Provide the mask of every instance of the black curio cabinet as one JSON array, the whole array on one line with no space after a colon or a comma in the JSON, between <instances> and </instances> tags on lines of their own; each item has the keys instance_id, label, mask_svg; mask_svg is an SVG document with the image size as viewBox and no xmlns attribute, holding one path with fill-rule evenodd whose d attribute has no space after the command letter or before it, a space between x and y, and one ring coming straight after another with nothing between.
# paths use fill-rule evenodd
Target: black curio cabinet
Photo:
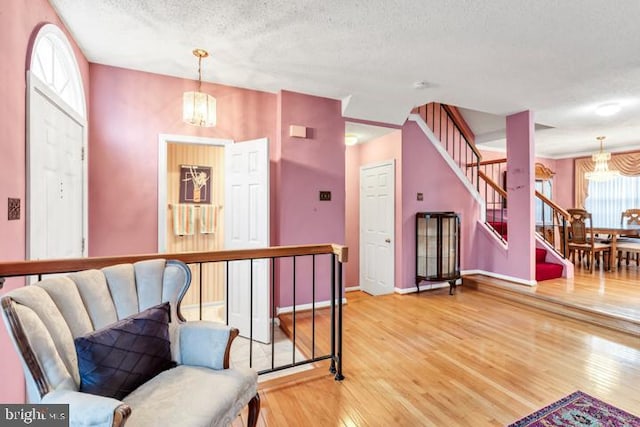
<instances>
[{"instance_id":1,"label":"black curio cabinet","mask_svg":"<svg viewBox=\"0 0 640 427\"><path fill-rule=\"evenodd\" d=\"M453 212L418 212L416 216L416 284L419 293L420 285L423 281L440 282L448 282L450 287L450 294L454 293L457 282L461 277L460 272L460 216Z\"/></svg>"}]
</instances>

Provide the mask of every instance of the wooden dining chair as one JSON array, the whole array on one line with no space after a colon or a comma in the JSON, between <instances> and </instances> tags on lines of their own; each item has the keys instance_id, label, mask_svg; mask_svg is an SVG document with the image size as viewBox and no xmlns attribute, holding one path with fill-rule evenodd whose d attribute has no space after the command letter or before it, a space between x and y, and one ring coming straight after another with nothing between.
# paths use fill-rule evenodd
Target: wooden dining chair
<instances>
[{"instance_id":1,"label":"wooden dining chair","mask_svg":"<svg viewBox=\"0 0 640 427\"><path fill-rule=\"evenodd\" d=\"M575 258L578 253L578 262L582 261L582 254L588 255L587 261L589 269L589 273L593 271L593 266L595 263L597 254L599 260L601 253L604 263L606 259L605 269L609 268L611 245L607 243L597 242L594 238L591 214L583 209L568 209L570 225L568 240L569 254L570 258L575 265Z\"/></svg>"},{"instance_id":2,"label":"wooden dining chair","mask_svg":"<svg viewBox=\"0 0 640 427\"><path fill-rule=\"evenodd\" d=\"M617 249L618 251L618 265L619 267L623 258L626 260L626 265L629 265L630 260L635 260L636 266L640 265L640 239L632 237L623 237L618 239ZM621 213L621 220L620 222L621 228L628 227L640 227L640 209L627 209Z\"/></svg>"}]
</instances>

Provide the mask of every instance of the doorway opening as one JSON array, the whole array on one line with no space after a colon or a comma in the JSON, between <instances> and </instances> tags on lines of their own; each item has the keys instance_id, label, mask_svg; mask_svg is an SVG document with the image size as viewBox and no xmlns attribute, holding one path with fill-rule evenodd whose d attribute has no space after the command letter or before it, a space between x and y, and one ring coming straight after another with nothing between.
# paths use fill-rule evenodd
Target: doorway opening
<instances>
[{"instance_id":1,"label":"doorway opening","mask_svg":"<svg viewBox=\"0 0 640 427\"><path fill-rule=\"evenodd\" d=\"M395 203L395 198L401 195L402 129L347 122L345 128L345 133L353 138L352 142L345 137L346 151L345 173L346 179L346 243L350 250L350 261L346 266L345 282L347 291L363 290L373 294L383 294L396 291L397 273L401 269L399 256L395 256L402 246L402 228L399 219L401 215L401 207ZM387 170L383 176L364 176L364 172L376 172L367 168L380 166L391 163L391 171ZM365 213L370 205L384 204L384 210L373 209L374 213ZM386 203L381 199L382 195L377 193L381 186L386 187L385 194ZM381 242L374 241L374 233L383 236ZM381 257L382 252L387 252L388 257ZM384 220L385 224L378 224L377 220ZM375 281L385 285L372 285ZM371 193L365 198L365 190ZM369 224L364 221L375 221Z\"/></svg>"},{"instance_id":2,"label":"doorway opening","mask_svg":"<svg viewBox=\"0 0 640 427\"><path fill-rule=\"evenodd\" d=\"M161 134L159 139L158 186L158 252L211 251L226 249L264 248L269 247L269 152L267 139L262 139L235 143L231 140ZM269 270L266 260L255 260L251 263L246 261L232 261L227 264L211 263L191 266L193 283L184 299L185 317L225 322L238 328L241 336L252 336L254 340L267 343L271 341L269 308L270 296L268 284ZM203 310L186 313L190 306L199 307L201 301Z\"/></svg>"}]
</instances>

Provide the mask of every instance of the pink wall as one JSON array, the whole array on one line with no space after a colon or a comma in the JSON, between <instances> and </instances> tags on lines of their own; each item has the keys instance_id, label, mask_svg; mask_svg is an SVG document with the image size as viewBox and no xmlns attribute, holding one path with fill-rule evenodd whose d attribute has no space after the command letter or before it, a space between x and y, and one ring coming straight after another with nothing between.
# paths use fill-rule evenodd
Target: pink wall
<instances>
[{"instance_id":1,"label":"pink wall","mask_svg":"<svg viewBox=\"0 0 640 427\"><path fill-rule=\"evenodd\" d=\"M157 191L158 135L163 133L232 139L238 141L268 137L274 151L276 137L276 95L267 93L219 85L203 83L203 89L217 98L217 126L213 128L201 128L182 123L182 93L195 87L194 81L95 64L90 64L92 97L89 140L89 254L93 256L145 253L157 252Z\"/></svg>"},{"instance_id":2,"label":"pink wall","mask_svg":"<svg viewBox=\"0 0 640 427\"><path fill-rule=\"evenodd\" d=\"M565 209L573 208L575 205L575 201L574 197L575 191L574 161L573 157L568 159L560 159L556 160L556 165L554 169L555 173L553 181L553 200L559 205Z\"/></svg>"},{"instance_id":3,"label":"pink wall","mask_svg":"<svg viewBox=\"0 0 640 427\"><path fill-rule=\"evenodd\" d=\"M345 239L345 169L344 120L341 114L341 101L291 92L281 91L278 105L280 148L277 167L278 187L276 220L277 224L277 236L274 243L280 245L290 245L316 243L343 243ZM302 304L311 302L310 259L300 259L298 265L298 290L295 303ZM294 303L288 268L284 264L280 270L280 289L275 298L279 306L290 306ZM289 125L307 126L307 139L289 137ZM316 274L317 283L325 289L330 277L328 269L322 267ZM331 201L319 201L319 190L332 192ZM330 299L329 291L320 291L315 298L320 301ZM329 261L319 260L322 266L326 267Z\"/></svg>"},{"instance_id":4,"label":"pink wall","mask_svg":"<svg viewBox=\"0 0 640 427\"><path fill-rule=\"evenodd\" d=\"M58 25L67 35L74 50L83 80L87 105L89 100L88 64L85 58L49 4L47 0L3 0L0 9L0 49L2 56L0 63L0 100L0 176L0 255L0 260L21 260L25 258L25 165L26 133L25 97L26 85L25 72L30 60L30 40L41 24L50 23ZM0 329L0 352L2 359L0 366L0 376L2 383L0 390L0 403L20 403L24 401L24 386L21 366L3 325ZM7 221L7 205L6 201L8 197L22 199L21 219L16 221ZM1 293L22 285L23 279L8 279Z\"/></svg>"},{"instance_id":5,"label":"pink wall","mask_svg":"<svg viewBox=\"0 0 640 427\"><path fill-rule=\"evenodd\" d=\"M395 285L401 288L415 288L415 213L427 211L453 211L461 214L461 270L477 269L476 262L477 255L474 251L474 246L479 210L478 204L460 180L448 166L415 122L409 120L404 126L402 132L402 214L401 218L402 234L401 270L402 276L401 282ZM423 192L424 201L417 201L417 192Z\"/></svg>"},{"instance_id":6,"label":"pink wall","mask_svg":"<svg viewBox=\"0 0 640 427\"><path fill-rule=\"evenodd\" d=\"M346 244L349 248L350 258L346 266L346 274L345 283L347 287L359 286L359 242L360 214L359 210L360 194L360 167L369 164L395 159L395 189L396 195L395 199L396 205L395 210L396 224L395 229L396 241L395 246L396 250L395 257L395 286L402 283L401 256L402 229L400 220L402 211L402 132L398 130L381 137L363 144L347 147L346 152L346 209L345 213L346 223Z\"/></svg>"}]
</instances>

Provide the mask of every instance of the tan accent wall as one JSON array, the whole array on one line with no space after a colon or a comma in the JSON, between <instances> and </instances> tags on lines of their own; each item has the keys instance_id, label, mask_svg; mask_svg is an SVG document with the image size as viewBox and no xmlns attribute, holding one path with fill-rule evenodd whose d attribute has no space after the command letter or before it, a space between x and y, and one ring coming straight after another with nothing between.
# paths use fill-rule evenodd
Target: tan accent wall
<instances>
[{"instance_id":1,"label":"tan accent wall","mask_svg":"<svg viewBox=\"0 0 640 427\"><path fill-rule=\"evenodd\" d=\"M166 248L167 252L212 251L224 249L224 220L223 216L224 202L224 147L218 146L192 144L170 143L167 147L167 197L168 205L166 229L167 243ZM170 205L179 202L180 176L180 165L187 165L210 166L212 169L210 181L211 189L211 204L218 207L218 219L216 232L212 234L201 234L199 225L200 211L196 203L196 224L194 236L175 236L173 229L173 217ZM204 264L200 273L199 265L190 265L192 273L192 284L181 305L186 306L199 303L199 294L200 274L202 273L202 303L224 302L224 265Z\"/></svg>"}]
</instances>

